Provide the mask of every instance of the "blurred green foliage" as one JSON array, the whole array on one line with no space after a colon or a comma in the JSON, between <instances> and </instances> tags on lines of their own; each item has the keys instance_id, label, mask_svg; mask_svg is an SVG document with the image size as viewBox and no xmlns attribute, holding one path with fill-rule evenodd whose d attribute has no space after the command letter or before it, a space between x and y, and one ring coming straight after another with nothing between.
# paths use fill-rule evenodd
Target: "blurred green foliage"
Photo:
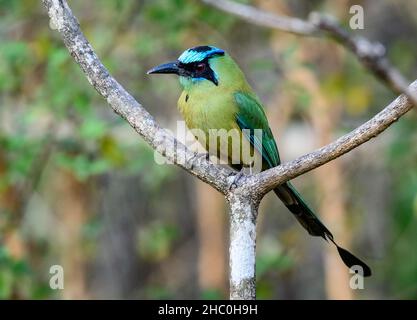
<instances>
[{"instance_id":1,"label":"blurred green foliage","mask_svg":"<svg viewBox=\"0 0 417 320\"><path fill-rule=\"evenodd\" d=\"M166 258L170 253L174 240L178 238L178 231L175 226L158 223L154 222L151 226L148 226L141 231L138 235L138 251L140 256L146 260L152 262L156 261L160 261Z\"/></svg>"}]
</instances>

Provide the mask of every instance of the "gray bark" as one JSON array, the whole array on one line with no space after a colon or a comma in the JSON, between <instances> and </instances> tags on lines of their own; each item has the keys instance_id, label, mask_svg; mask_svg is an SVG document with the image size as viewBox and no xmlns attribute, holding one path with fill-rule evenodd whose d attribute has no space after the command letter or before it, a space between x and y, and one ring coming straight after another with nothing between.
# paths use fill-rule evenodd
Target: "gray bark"
<instances>
[{"instance_id":1,"label":"gray bark","mask_svg":"<svg viewBox=\"0 0 417 320\"><path fill-rule=\"evenodd\" d=\"M251 198L244 194L240 194L238 192L229 194L228 200L230 207L230 234L229 259L230 275L229 279L230 285L230 298L234 300L252 300L256 298L256 277L255 273L256 263L256 227L258 204Z\"/></svg>"}]
</instances>

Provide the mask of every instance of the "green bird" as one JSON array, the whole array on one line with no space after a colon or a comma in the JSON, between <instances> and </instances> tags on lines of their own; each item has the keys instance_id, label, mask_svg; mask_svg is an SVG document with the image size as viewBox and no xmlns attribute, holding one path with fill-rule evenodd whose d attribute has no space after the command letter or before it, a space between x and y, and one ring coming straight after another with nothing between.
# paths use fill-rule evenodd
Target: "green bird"
<instances>
[{"instance_id":1,"label":"green bird","mask_svg":"<svg viewBox=\"0 0 417 320\"><path fill-rule=\"evenodd\" d=\"M246 80L245 76L235 61L224 50L211 46L198 46L185 50L176 61L163 64L148 70L148 74L177 74L184 89L178 101L178 107L190 131L197 129L204 133L205 138L202 144L210 154L225 158L230 166L237 170L252 166L254 160L243 156L243 149L248 148L255 154L255 160L260 159L261 171L280 165L280 159L278 149L267 120L262 103ZM274 189L275 193L311 236L319 236L334 243L344 263L350 268L354 266L362 266L363 276L371 276L371 270L365 263L346 250L342 248L335 242L332 234L319 219L291 183L287 182ZM219 137L214 137L217 149L213 151L210 142L210 130L239 131L240 144L236 147L226 136L226 143L220 148ZM255 134L256 129L261 132L261 134Z\"/></svg>"}]
</instances>

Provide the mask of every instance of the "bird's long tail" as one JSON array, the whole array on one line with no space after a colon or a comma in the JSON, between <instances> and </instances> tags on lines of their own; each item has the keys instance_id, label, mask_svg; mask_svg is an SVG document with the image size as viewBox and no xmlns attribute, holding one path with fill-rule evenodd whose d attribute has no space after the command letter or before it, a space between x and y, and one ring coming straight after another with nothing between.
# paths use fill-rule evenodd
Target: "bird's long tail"
<instances>
[{"instance_id":1,"label":"bird's long tail","mask_svg":"<svg viewBox=\"0 0 417 320\"><path fill-rule=\"evenodd\" d=\"M361 266L363 271L363 276L371 276L371 269L365 263L345 249L341 247L335 242L332 234L318 218L305 202L291 183L286 183L274 189L274 191L280 199L294 215L304 228L313 236L322 236L326 241L329 240L336 246L340 256L346 266L350 268L356 265Z\"/></svg>"}]
</instances>

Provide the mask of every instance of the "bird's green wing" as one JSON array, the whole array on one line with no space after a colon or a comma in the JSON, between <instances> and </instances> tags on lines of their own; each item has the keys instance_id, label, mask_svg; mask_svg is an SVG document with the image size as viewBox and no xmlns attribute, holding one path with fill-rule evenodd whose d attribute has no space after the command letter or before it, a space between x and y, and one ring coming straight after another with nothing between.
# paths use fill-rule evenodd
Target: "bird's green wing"
<instances>
[{"instance_id":1,"label":"bird's green wing","mask_svg":"<svg viewBox=\"0 0 417 320\"><path fill-rule=\"evenodd\" d=\"M240 92L233 94L239 111L236 114L236 121L241 130L243 130L244 135L262 156L263 159L270 168L280 164L279 154L275 140L269 127L265 113L262 106L256 97L248 93ZM259 135L255 133L254 129L261 129L262 131L261 140Z\"/></svg>"},{"instance_id":2,"label":"bird's green wing","mask_svg":"<svg viewBox=\"0 0 417 320\"><path fill-rule=\"evenodd\" d=\"M236 121L245 136L256 149L262 154L263 160L270 168L280 164L279 153L274 139L268 124L266 116L260 103L256 97L248 93L239 92L234 95L238 109L236 116ZM354 266L361 266L363 271L363 276L371 276L371 269L365 263L345 249L340 247L335 241L331 233L318 218L306 203L298 192L290 182L287 182L275 188L274 191L287 207L291 211L306 230L313 236L320 236L334 243L344 263L350 268ZM254 133L254 129L262 129L262 142Z\"/></svg>"}]
</instances>

